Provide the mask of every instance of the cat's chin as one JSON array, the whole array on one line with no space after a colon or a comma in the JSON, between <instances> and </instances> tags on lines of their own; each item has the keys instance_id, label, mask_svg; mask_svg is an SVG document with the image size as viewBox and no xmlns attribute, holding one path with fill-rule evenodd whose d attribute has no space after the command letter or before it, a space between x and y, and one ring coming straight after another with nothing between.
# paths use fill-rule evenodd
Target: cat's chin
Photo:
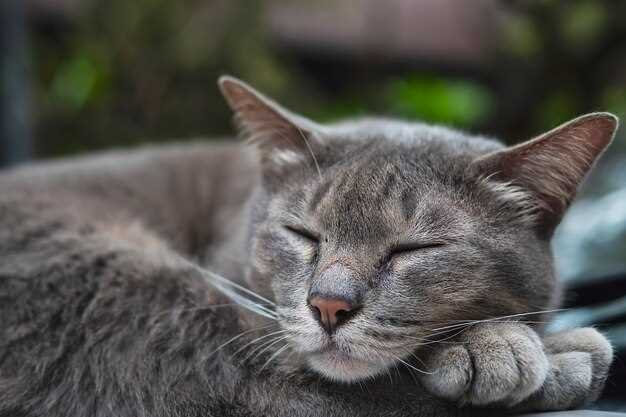
<instances>
[{"instance_id":1,"label":"cat's chin","mask_svg":"<svg viewBox=\"0 0 626 417\"><path fill-rule=\"evenodd\" d=\"M358 359L336 350L310 354L307 359L308 364L311 369L331 380L345 382L353 382L373 377L379 374L386 369L387 364L368 361Z\"/></svg>"}]
</instances>

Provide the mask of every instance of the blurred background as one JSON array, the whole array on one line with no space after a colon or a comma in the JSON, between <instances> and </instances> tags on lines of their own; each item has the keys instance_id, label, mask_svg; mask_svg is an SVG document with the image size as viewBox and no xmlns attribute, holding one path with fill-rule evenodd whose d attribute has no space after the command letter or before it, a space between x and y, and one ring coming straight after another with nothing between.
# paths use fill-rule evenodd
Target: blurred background
<instances>
[{"instance_id":1,"label":"blurred background","mask_svg":"<svg viewBox=\"0 0 626 417\"><path fill-rule=\"evenodd\" d=\"M103 149L192 138L232 135L230 115L216 87L217 76L228 73L244 79L291 108L320 121L373 113L451 125L465 130L497 136L511 144L526 139L583 113L596 110L611 111L626 121L626 0L519 1L465 0L322 0L313 1L195 0L4 0L0 1L0 166L6 167L33 159L71 155ZM600 408L626 410L626 131L624 127L555 236L557 266L568 288L566 308L552 325L554 329L593 324L606 332L618 348L618 357Z\"/></svg>"}]
</instances>

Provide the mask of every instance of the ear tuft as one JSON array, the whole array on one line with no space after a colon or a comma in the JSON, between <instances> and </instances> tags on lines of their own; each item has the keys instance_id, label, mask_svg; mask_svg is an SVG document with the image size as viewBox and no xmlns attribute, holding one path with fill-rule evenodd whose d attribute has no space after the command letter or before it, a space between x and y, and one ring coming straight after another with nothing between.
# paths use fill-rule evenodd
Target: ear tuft
<instances>
[{"instance_id":1,"label":"ear tuft","mask_svg":"<svg viewBox=\"0 0 626 417\"><path fill-rule=\"evenodd\" d=\"M544 229L551 233L558 223L574 197L579 186L596 161L613 139L618 123L617 117L608 113L592 113L572 120L530 141L483 156L474 161L470 168L472 173L489 179L483 182L497 181L514 186L519 190L527 190L532 196L534 211Z\"/></svg>"},{"instance_id":2,"label":"ear tuft","mask_svg":"<svg viewBox=\"0 0 626 417\"><path fill-rule=\"evenodd\" d=\"M302 149L306 144L316 126L313 122L301 116L295 115L242 81L230 76L223 76L218 79L218 84L222 93L235 115L235 119L240 131L248 141L255 144L264 150L273 150L277 148L295 150Z\"/></svg>"},{"instance_id":3,"label":"ear tuft","mask_svg":"<svg viewBox=\"0 0 626 417\"><path fill-rule=\"evenodd\" d=\"M245 83L231 76L227 75L223 75L218 78L218 86L222 94L228 103L231 108L237 107L240 100L244 98L246 89L251 89Z\"/></svg>"},{"instance_id":4,"label":"ear tuft","mask_svg":"<svg viewBox=\"0 0 626 417\"><path fill-rule=\"evenodd\" d=\"M254 144L260 151L261 162L265 172L269 176L276 176L303 162L309 162L321 176L319 166L314 151L319 148L317 141L322 128L310 120L289 111L242 81L229 76L221 76L218 81L219 88L235 115L235 120L241 133L249 143Z\"/></svg>"}]
</instances>

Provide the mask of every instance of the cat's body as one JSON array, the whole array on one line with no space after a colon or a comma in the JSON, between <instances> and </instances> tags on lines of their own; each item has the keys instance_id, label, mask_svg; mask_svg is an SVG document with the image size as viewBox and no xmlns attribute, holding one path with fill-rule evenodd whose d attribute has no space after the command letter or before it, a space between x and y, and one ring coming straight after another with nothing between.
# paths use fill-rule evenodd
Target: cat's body
<instances>
[{"instance_id":1,"label":"cat's body","mask_svg":"<svg viewBox=\"0 0 626 417\"><path fill-rule=\"evenodd\" d=\"M266 138L256 149L234 144L190 144L42 164L6 172L0 178L0 416L422 416L489 415L485 409L459 408L458 403L531 409L556 409L574 407L598 396L610 362L610 346L596 331L584 329L540 339L542 315L522 314L555 308L559 294L551 264L549 236L560 215L555 193L568 191L567 178L543 198L552 209L534 205L520 187L503 181L482 186L500 169L478 175L472 170L492 168L494 155L506 148L496 142L434 127L381 120L368 120L327 127L323 135L312 137L307 122L273 107L274 116L287 117L289 124L260 115L279 143L296 120L303 144L276 144ZM600 130L598 152L570 160L587 166L569 174L577 183L613 134L615 120L602 115L582 120L584 131ZM247 129L265 133L251 122L249 95L243 109L236 103L241 90L229 91L224 91ZM219 284L256 302L256 315L231 301L214 287ZM258 293L251 296L205 272L199 264ZM516 315L513 322L485 322L461 327L461 321ZM335 298L342 308L328 311Z\"/></svg>"},{"instance_id":2,"label":"cat's body","mask_svg":"<svg viewBox=\"0 0 626 417\"><path fill-rule=\"evenodd\" d=\"M2 277L2 369L0 384L0 416L123 416L294 415L317 412L336 395L336 387L317 387L319 378L299 376L288 379L289 372L257 376L238 365L250 351L246 350L232 360L228 358L242 343L212 355L219 346L251 326L237 322L241 308L225 306L212 309L197 309L230 301L219 295L194 272L167 259L169 255L153 240L172 242L171 247L201 257L216 258L202 249L210 245L210 229L219 222L235 220L258 177L234 161L249 160L250 149L239 146L194 145L177 148L106 156L72 163L46 164L2 177L2 264L0 268ZM342 396L366 407L374 387ZM242 187L231 207L225 203L235 195L217 191L228 183ZM214 185L206 184L206 171L221 164ZM201 217L184 217L185 208L204 209ZM312 397L303 404L286 405L290 397L297 399L307 395ZM398 390L385 378L377 389L388 387L391 394ZM227 264L244 264L233 251ZM328 415L341 415L338 408L328 406ZM72 192L74 180L81 184L79 195ZM221 202L217 210L211 210L212 198ZM85 191L95 200L87 207ZM163 184L170 184L169 192L159 191ZM267 354L255 360L260 368ZM388 409L398 405L390 396ZM195 191L189 188L203 177ZM419 390L409 389L412 395L421 395ZM437 408L428 401L424 408ZM118 177L120 188L112 185ZM264 333L249 333L256 338ZM396 385L400 377L392 375Z\"/></svg>"}]
</instances>

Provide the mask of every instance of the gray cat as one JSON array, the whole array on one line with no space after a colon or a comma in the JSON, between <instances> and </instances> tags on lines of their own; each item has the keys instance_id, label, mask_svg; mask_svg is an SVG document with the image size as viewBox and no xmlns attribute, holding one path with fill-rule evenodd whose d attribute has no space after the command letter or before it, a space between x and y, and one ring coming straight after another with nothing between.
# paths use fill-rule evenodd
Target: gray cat
<instances>
[{"instance_id":1,"label":"gray cat","mask_svg":"<svg viewBox=\"0 0 626 417\"><path fill-rule=\"evenodd\" d=\"M470 416L573 408L594 400L601 391L612 357L611 345L591 327L547 335L542 326L560 300L552 266L550 239L581 181L614 136L618 119L604 112L582 116L528 142L507 149L500 142L439 127L393 120L367 119L322 126L286 110L238 80L223 77L219 85L252 147L206 143L156 148L38 164L6 172L0 176L0 416Z\"/></svg>"}]
</instances>

